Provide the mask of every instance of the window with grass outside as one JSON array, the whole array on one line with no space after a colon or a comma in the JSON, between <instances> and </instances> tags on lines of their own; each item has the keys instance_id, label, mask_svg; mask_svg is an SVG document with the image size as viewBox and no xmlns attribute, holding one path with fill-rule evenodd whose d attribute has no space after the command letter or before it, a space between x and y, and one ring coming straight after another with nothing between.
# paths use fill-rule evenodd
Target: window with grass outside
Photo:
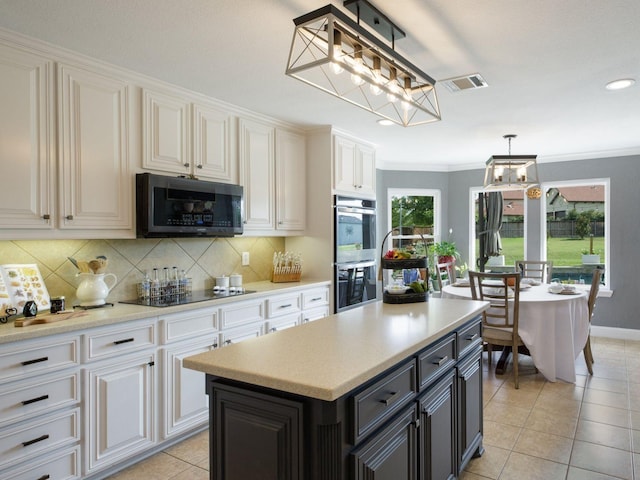
<instances>
[{"instance_id":1,"label":"window with grass outside","mask_svg":"<svg viewBox=\"0 0 640 480\"><path fill-rule=\"evenodd\" d=\"M388 210L389 228L392 232L384 248L415 248L421 254L425 243L428 247L440 239L440 191L429 189L388 189Z\"/></svg>"},{"instance_id":2,"label":"window with grass outside","mask_svg":"<svg viewBox=\"0 0 640 480\"><path fill-rule=\"evenodd\" d=\"M590 284L594 268L606 268L603 282L606 286L609 273L608 265L609 253L608 233L609 229L609 179L593 179L577 181L549 182L542 185L544 203L542 219L543 225L541 232L545 237L541 243L544 249L543 255L548 260L553 262L553 278L564 282Z\"/></svg>"}]
</instances>

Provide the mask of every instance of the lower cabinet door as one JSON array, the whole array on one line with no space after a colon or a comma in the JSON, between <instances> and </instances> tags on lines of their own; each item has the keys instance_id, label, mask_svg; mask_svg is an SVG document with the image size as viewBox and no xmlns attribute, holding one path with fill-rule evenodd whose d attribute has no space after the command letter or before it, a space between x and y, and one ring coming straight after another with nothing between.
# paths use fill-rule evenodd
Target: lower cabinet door
<instances>
[{"instance_id":1,"label":"lower cabinet door","mask_svg":"<svg viewBox=\"0 0 640 480\"><path fill-rule=\"evenodd\" d=\"M300 480L304 479L303 468L303 404L294 401L239 389L211 381L207 389L216 429L210 450L210 470L215 480Z\"/></svg>"},{"instance_id":2,"label":"lower cabinet door","mask_svg":"<svg viewBox=\"0 0 640 480\"><path fill-rule=\"evenodd\" d=\"M156 394L155 351L130 356L118 361L109 361L90 366L85 371L86 407L88 414L85 424L85 465L86 473L92 473L96 470L113 464L153 446L155 441L155 426L156 422L155 403Z\"/></svg>"},{"instance_id":3,"label":"lower cabinet door","mask_svg":"<svg viewBox=\"0 0 640 480\"><path fill-rule=\"evenodd\" d=\"M417 447L416 424L417 416L415 404L413 404L401 413L387 426L356 449L352 454L354 473L352 477L355 480L412 480L417 479Z\"/></svg>"},{"instance_id":4,"label":"lower cabinet door","mask_svg":"<svg viewBox=\"0 0 640 480\"><path fill-rule=\"evenodd\" d=\"M482 424L483 426L482 383L482 345L473 354L459 363L458 368L457 390L459 410L459 473L464 469L470 458L482 455L483 451L482 443L483 437Z\"/></svg>"},{"instance_id":5,"label":"lower cabinet door","mask_svg":"<svg viewBox=\"0 0 640 480\"><path fill-rule=\"evenodd\" d=\"M455 368L450 373L427 390L419 400L420 410L420 426L419 430L420 454L420 480L442 480L455 479L457 472L456 441L456 408L455 385Z\"/></svg>"}]
</instances>

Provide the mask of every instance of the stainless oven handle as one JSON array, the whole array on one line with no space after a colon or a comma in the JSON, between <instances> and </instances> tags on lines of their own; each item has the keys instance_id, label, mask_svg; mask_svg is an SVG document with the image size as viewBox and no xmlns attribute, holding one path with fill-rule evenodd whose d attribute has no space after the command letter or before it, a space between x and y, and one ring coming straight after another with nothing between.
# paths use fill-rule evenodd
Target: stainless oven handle
<instances>
[{"instance_id":1,"label":"stainless oven handle","mask_svg":"<svg viewBox=\"0 0 640 480\"><path fill-rule=\"evenodd\" d=\"M374 266L375 266L377 261L374 260L370 261L361 262L353 263L336 263L335 265L337 268L342 270L349 269L365 267Z\"/></svg>"},{"instance_id":2,"label":"stainless oven handle","mask_svg":"<svg viewBox=\"0 0 640 480\"><path fill-rule=\"evenodd\" d=\"M376 210L372 209L353 207L336 206L337 212L352 213L374 215L376 214Z\"/></svg>"}]
</instances>

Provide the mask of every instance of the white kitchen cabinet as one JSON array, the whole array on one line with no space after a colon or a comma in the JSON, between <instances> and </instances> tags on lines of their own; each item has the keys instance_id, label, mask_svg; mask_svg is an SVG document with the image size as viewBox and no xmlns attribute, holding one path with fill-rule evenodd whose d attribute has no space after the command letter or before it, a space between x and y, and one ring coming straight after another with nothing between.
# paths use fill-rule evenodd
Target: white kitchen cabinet
<instances>
[{"instance_id":1,"label":"white kitchen cabinet","mask_svg":"<svg viewBox=\"0 0 640 480\"><path fill-rule=\"evenodd\" d=\"M190 103L185 99L169 93L143 89L143 168L183 174L189 174L191 170L190 140Z\"/></svg>"},{"instance_id":2,"label":"white kitchen cabinet","mask_svg":"<svg viewBox=\"0 0 640 480\"><path fill-rule=\"evenodd\" d=\"M48 338L22 341L2 346L0 357L0 446L0 478L29 478L22 476L27 466L39 465L45 454L53 462L41 467L49 473L60 471L69 472L69 476L57 478L79 478L79 462L59 461L63 457L69 459L70 450L77 451L81 437L81 412L79 352L80 338L74 335L56 335Z\"/></svg>"},{"instance_id":3,"label":"white kitchen cabinet","mask_svg":"<svg viewBox=\"0 0 640 480\"><path fill-rule=\"evenodd\" d=\"M55 126L53 84L53 62L36 54L0 44L0 139L0 178L4 179L0 193L0 229L27 229L50 230L54 225L53 218L55 214Z\"/></svg>"},{"instance_id":4,"label":"white kitchen cabinet","mask_svg":"<svg viewBox=\"0 0 640 480\"><path fill-rule=\"evenodd\" d=\"M84 362L83 369L84 425L84 473L89 474L112 465L152 447L156 441L157 422L158 384L157 361L156 320L152 318L91 329L82 335L83 355Z\"/></svg>"},{"instance_id":5,"label":"white kitchen cabinet","mask_svg":"<svg viewBox=\"0 0 640 480\"><path fill-rule=\"evenodd\" d=\"M276 133L276 155L275 159L276 177L276 229L287 231L304 231L306 226L306 143L304 135L278 129Z\"/></svg>"},{"instance_id":6,"label":"white kitchen cabinet","mask_svg":"<svg viewBox=\"0 0 640 480\"><path fill-rule=\"evenodd\" d=\"M334 135L334 193L354 194L365 197L375 197L375 151L372 147L338 135Z\"/></svg>"},{"instance_id":7,"label":"white kitchen cabinet","mask_svg":"<svg viewBox=\"0 0 640 480\"><path fill-rule=\"evenodd\" d=\"M162 425L162 439L167 439L207 423L208 419L208 398L203 387L205 380L205 373L183 368L183 358L211 350L219 347L219 338L217 326L218 308L205 308L196 310L167 315L161 321L161 330L162 342L166 344L162 351L163 364Z\"/></svg>"},{"instance_id":8,"label":"white kitchen cabinet","mask_svg":"<svg viewBox=\"0 0 640 480\"><path fill-rule=\"evenodd\" d=\"M237 183L237 172L234 146L235 126L234 117L228 112L214 105L203 102L195 102L176 92L143 89L143 168L153 170L230 183Z\"/></svg>"},{"instance_id":9,"label":"white kitchen cabinet","mask_svg":"<svg viewBox=\"0 0 640 480\"><path fill-rule=\"evenodd\" d=\"M109 230L121 232L117 236L135 236L133 220L133 184L131 176L129 153L129 84L106 71L100 71L93 67L89 68L80 65L58 64L58 113L60 177L59 182L60 207L58 212L60 229L78 230L85 234L87 229L104 232Z\"/></svg>"},{"instance_id":10,"label":"white kitchen cabinet","mask_svg":"<svg viewBox=\"0 0 640 480\"><path fill-rule=\"evenodd\" d=\"M258 337L264 334L263 329L263 322L258 323L254 323L222 331L220 337L221 341L220 345L223 347L229 345L241 342L248 339Z\"/></svg>"},{"instance_id":11,"label":"white kitchen cabinet","mask_svg":"<svg viewBox=\"0 0 640 480\"><path fill-rule=\"evenodd\" d=\"M252 230L265 231L275 231L275 181L275 151L274 147L275 135L275 127L255 121L240 119L239 128L240 183L244 188L244 229L247 233Z\"/></svg>"},{"instance_id":12,"label":"white kitchen cabinet","mask_svg":"<svg viewBox=\"0 0 640 480\"><path fill-rule=\"evenodd\" d=\"M206 352L218 347L218 335L214 334L205 339L201 339L195 342L183 342L163 348L163 358L164 386L162 399L164 403L163 407L162 430L163 439L167 439L196 427L206 424L208 417L208 398L203 387L205 380L205 374L183 367L183 358Z\"/></svg>"},{"instance_id":13,"label":"white kitchen cabinet","mask_svg":"<svg viewBox=\"0 0 640 480\"><path fill-rule=\"evenodd\" d=\"M306 223L306 149L304 136L293 132L280 129L268 124L246 119L239 119L240 182L244 187L245 207L244 230L247 235L287 235L304 232Z\"/></svg>"},{"instance_id":14,"label":"white kitchen cabinet","mask_svg":"<svg viewBox=\"0 0 640 480\"><path fill-rule=\"evenodd\" d=\"M85 396L84 443L85 473L90 474L112 465L154 446L156 439L156 408L158 393L156 387L156 353L155 349L88 365L84 370Z\"/></svg>"}]
</instances>

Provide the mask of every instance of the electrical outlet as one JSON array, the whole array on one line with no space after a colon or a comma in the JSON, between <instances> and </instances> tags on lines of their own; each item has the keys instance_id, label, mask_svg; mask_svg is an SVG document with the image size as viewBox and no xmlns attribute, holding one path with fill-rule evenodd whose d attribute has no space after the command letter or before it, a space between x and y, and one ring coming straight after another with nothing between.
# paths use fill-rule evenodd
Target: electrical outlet
<instances>
[{"instance_id":1,"label":"electrical outlet","mask_svg":"<svg viewBox=\"0 0 640 480\"><path fill-rule=\"evenodd\" d=\"M242 252L242 266L249 266L250 262L250 253L248 252Z\"/></svg>"}]
</instances>

